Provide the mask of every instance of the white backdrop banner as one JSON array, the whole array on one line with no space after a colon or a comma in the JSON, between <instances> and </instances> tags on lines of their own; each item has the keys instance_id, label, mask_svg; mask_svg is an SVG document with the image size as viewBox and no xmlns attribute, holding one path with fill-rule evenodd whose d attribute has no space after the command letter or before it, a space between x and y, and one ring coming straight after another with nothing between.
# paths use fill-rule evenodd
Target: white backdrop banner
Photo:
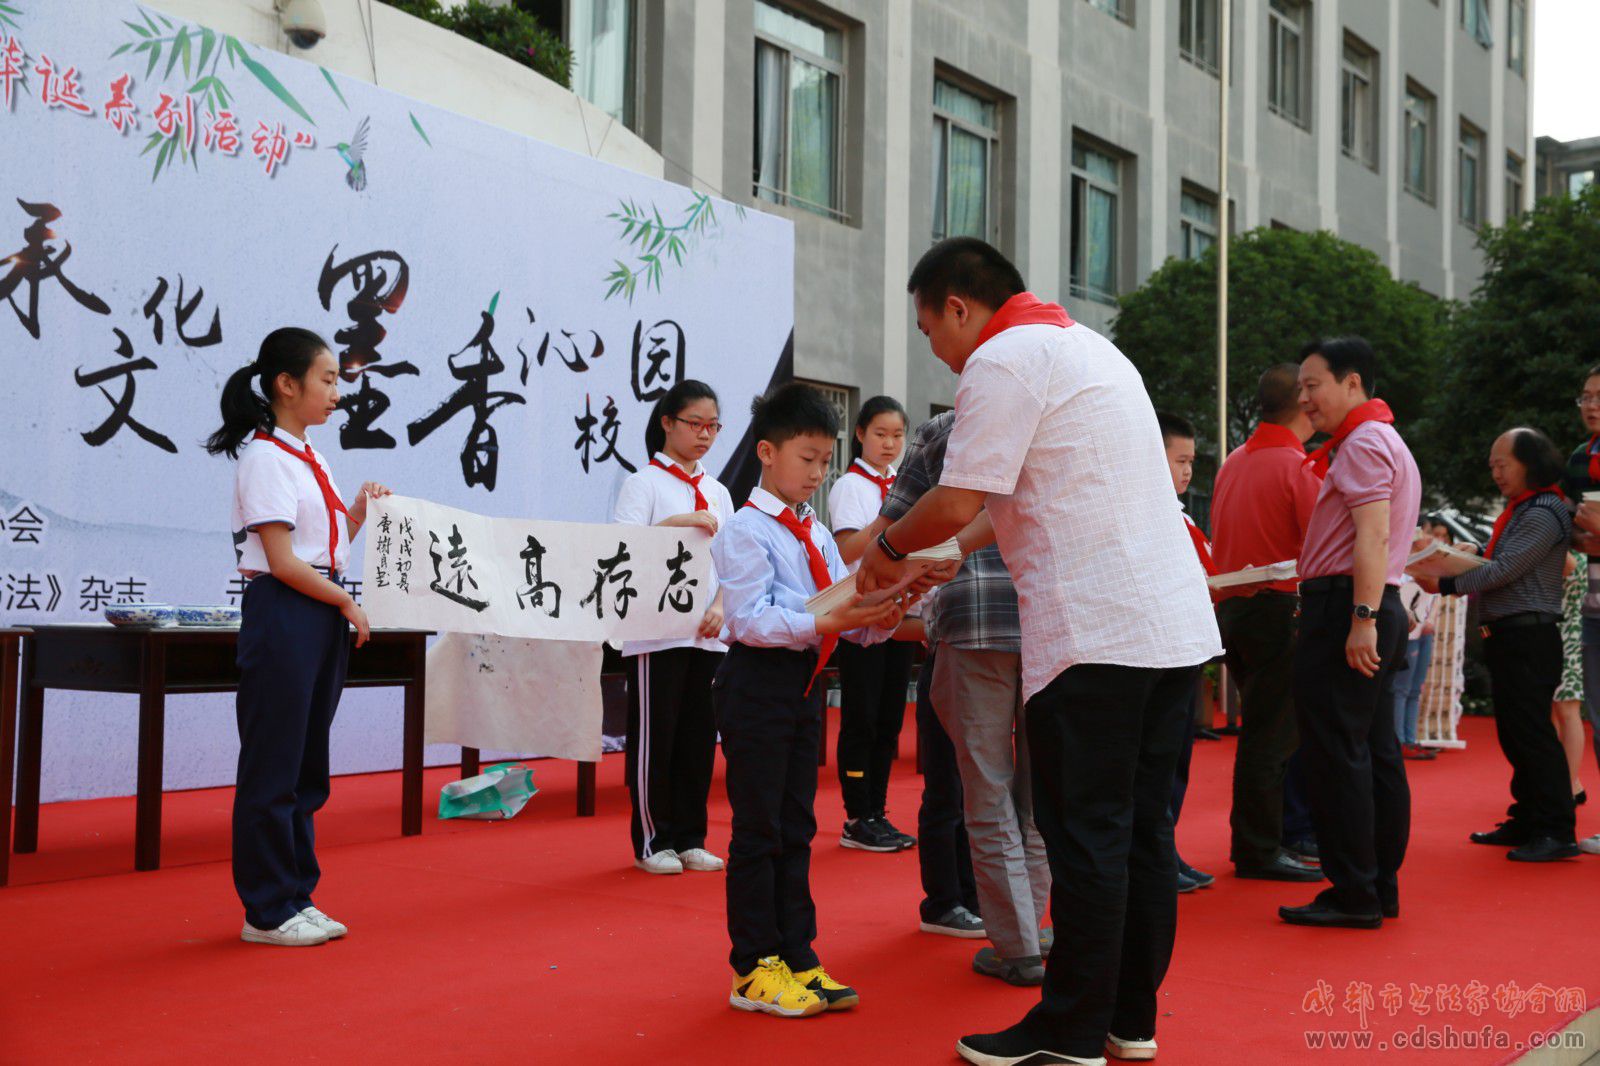
<instances>
[{"instance_id":1,"label":"white backdrop banner","mask_svg":"<svg viewBox=\"0 0 1600 1066\"><path fill-rule=\"evenodd\" d=\"M228 526L233 467L198 446L217 423L221 384L276 326L307 326L327 335L343 369L341 410L310 438L346 487L368 480L483 516L605 523L621 479L648 461L642 437L651 403L681 377L703 378L721 393L724 433L706 462L716 471L732 459L748 426L748 401L767 386L793 329L793 231L789 222L499 130L124 0L11 0L0 23L0 364L8 388L0 462L0 623L93 621L110 601L237 602L240 589ZM133 699L52 694L45 738L46 798L132 791ZM186 697L171 701L166 786L230 783L237 745L229 697ZM349 694L334 730L334 768L341 773L398 764L399 698L376 690ZM368 576L354 568L345 578L360 597ZM52 770L71 759L78 771L70 784Z\"/></svg>"},{"instance_id":2,"label":"white backdrop banner","mask_svg":"<svg viewBox=\"0 0 1600 1066\"><path fill-rule=\"evenodd\" d=\"M707 605L711 535L702 530L614 524L605 525L486 517L418 499L390 495L371 504L364 570L368 575L364 605L373 626L569 641L614 642L694 637Z\"/></svg>"}]
</instances>

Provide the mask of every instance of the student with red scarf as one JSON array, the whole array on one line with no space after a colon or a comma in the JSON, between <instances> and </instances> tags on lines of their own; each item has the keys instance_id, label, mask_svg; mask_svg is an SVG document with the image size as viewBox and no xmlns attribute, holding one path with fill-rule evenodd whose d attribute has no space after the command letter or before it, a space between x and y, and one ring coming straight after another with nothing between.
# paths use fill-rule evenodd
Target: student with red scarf
<instances>
[{"instance_id":1,"label":"student with red scarf","mask_svg":"<svg viewBox=\"0 0 1600 1066\"><path fill-rule=\"evenodd\" d=\"M1507 857L1520 862L1545 862L1576 856L1574 805L1565 758L1549 710L1560 679L1562 662L1561 623L1565 554L1572 535L1571 510L1559 485L1563 467L1560 454L1548 437L1534 429L1514 428L1496 439L1490 454L1490 470L1497 487L1507 500L1484 551L1488 564L1453 578L1418 579L1422 587L1449 595L1475 594L1486 635L1484 649L1490 676L1498 741L1513 770L1511 786L1513 798L1507 820L1491 831L1471 834L1473 843L1511 847Z\"/></svg>"},{"instance_id":2,"label":"student with red scarf","mask_svg":"<svg viewBox=\"0 0 1600 1066\"><path fill-rule=\"evenodd\" d=\"M1306 461L1323 479L1299 559L1301 617L1295 652L1293 689L1301 741L1301 755L1323 870L1331 885L1306 906L1279 907L1280 918L1292 924L1376 929L1399 911L1398 873L1409 836L1410 796L1392 715L1392 671L1404 658L1409 625L1398 591L1421 500L1420 475L1410 451L1393 426L1393 415L1384 401L1373 398L1378 358L1366 340L1354 336L1314 341L1301 354L1299 402L1315 430L1331 435Z\"/></svg>"}]
</instances>

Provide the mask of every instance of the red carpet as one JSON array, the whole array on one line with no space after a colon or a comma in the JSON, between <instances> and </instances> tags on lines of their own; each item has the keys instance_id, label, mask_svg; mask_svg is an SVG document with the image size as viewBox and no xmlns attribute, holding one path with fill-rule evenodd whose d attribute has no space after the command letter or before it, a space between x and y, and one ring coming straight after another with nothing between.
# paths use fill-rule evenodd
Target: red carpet
<instances>
[{"instance_id":1,"label":"red carpet","mask_svg":"<svg viewBox=\"0 0 1600 1066\"><path fill-rule=\"evenodd\" d=\"M340 778L319 825L325 881L317 902L354 929L347 941L298 951L242 946L227 865L228 789L172 794L166 800L163 871L132 873L132 800L69 802L44 809L39 854L14 857L13 886L0 891L0 1063L326 1061L596 1063L950 1063L959 1034L1009 1025L1037 998L969 971L976 944L916 932L916 854L882 856L837 848L838 783L824 770L814 876L824 961L864 994L853 1013L789 1022L729 1010L721 876L651 877L630 868L620 757L604 762L597 819L574 818L572 765L536 763L541 795L508 824L427 822L422 838L398 839L397 775ZM1566 1023L1574 1012L1528 990L1582 987L1586 1004L1600 992L1593 923L1600 859L1526 868L1464 841L1468 830L1491 827L1503 809L1508 773L1485 720L1467 721L1468 751L1409 765L1417 809L1400 919L1378 932L1300 930L1278 922L1275 906L1310 898L1306 888L1220 878L1215 888L1182 898L1178 950L1164 992L1160 1060L1167 1063L1342 1062L1357 1052L1307 1049L1307 1030L1358 1031L1359 982L1370 984L1372 1048L1403 1030L1456 1050L1390 1050L1385 1061L1497 1063L1516 1059L1515 1042ZM1195 775L1179 836L1185 857L1203 869L1225 871L1231 741L1197 744ZM902 757L891 790L893 815L913 829L920 781ZM725 846L729 819L719 783L713 788L712 845ZM1306 996L1324 983L1332 1016L1309 1011ZM1580 808L1580 836L1600 830L1600 810ZM1483 1004L1450 997L1475 982L1487 987ZM1403 1000L1386 1006L1381 990L1392 981ZM430 771L429 796L454 773ZM1512 1043L1483 1049L1484 1030Z\"/></svg>"}]
</instances>

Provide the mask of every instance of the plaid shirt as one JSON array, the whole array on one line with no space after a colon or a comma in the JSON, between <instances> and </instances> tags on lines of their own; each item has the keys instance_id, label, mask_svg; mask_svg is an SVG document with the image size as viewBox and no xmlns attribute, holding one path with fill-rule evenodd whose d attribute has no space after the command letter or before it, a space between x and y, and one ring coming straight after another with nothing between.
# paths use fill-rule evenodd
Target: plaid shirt
<instances>
[{"instance_id":1,"label":"plaid shirt","mask_svg":"<svg viewBox=\"0 0 1600 1066\"><path fill-rule=\"evenodd\" d=\"M954 579L939 588L924 616L930 644L938 640L965 649L1021 653L1021 638L1017 592L997 546L992 545L969 554ZM943 412L923 424L915 434L880 513L882 517L897 521L929 490L938 483L954 421L954 412Z\"/></svg>"}]
</instances>

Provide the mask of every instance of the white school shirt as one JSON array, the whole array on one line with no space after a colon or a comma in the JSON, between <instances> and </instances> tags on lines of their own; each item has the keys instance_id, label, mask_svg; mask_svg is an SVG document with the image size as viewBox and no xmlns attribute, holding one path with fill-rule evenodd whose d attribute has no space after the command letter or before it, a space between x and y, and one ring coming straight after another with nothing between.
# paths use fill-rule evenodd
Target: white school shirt
<instances>
[{"instance_id":1,"label":"white school shirt","mask_svg":"<svg viewBox=\"0 0 1600 1066\"><path fill-rule=\"evenodd\" d=\"M696 511L694 487L659 468L647 466L624 479L614 508L613 522L638 525L655 525L667 518ZM718 519L718 536L735 510L729 491L697 462L689 476L702 475L699 487L709 509ZM677 648L693 648L724 653L727 649L720 639L696 637L625 642L621 652L625 657ZM696 601L701 616L716 597L719 587L713 562L708 573L707 589ZM653 458L671 467L675 461L659 451Z\"/></svg>"},{"instance_id":2,"label":"white school shirt","mask_svg":"<svg viewBox=\"0 0 1600 1066\"><path fill-rule=\"evenodd\" d=\"M348 527L343 514L334 512L339 540L336 559L328 558L329 518L327 507L314 475L305 461L289 454L274 443L251 437L241 450L236 468L231 527L239 572L270 573L270 565L256 528L266 523L281 522L290 525L292 554L313 566L331 567L342 574L348 567L350 549ZM274 435L297 451L303 452L309 443L280 428L274 428ZM311 451L338 495L329 466L318 448Z\"/></svg>"},{"instance_id":3,"label":"white school shirt","mask_svg":"<svg viewBox=\"0 0 1600 1066\"><path fill-rule=\"evenodd\" d=\"M1168 669L1203 664L1223 651L1204 573L1180 516L1154 411L1138 371L1110 341L1080 323L1064 328L1036 324L1004 329L972 353L961 374L941 485L985 492L997 539L1019 592L1024 695L1031 698L1070 666L1087 663Z\"/></svg>"},{"instance_id":4,"label":"white school shirt","mask_svg":"<svg viewBox=\"0 0 1600 1066\"><path fill-rule=\"evenodd\" d=\"M856 475L856 471L877 476L877 472L863 459L857 458L846 472L836 479L829 492L828 505L831 529L836 535L843 530L858 530L867 528L878 518L884 499L879 487L867 477ZM853 574L861 564L859 559L846 565ZM887 477L896 477L896 469L891 465Z\"/></svg>"}]
</instances>

